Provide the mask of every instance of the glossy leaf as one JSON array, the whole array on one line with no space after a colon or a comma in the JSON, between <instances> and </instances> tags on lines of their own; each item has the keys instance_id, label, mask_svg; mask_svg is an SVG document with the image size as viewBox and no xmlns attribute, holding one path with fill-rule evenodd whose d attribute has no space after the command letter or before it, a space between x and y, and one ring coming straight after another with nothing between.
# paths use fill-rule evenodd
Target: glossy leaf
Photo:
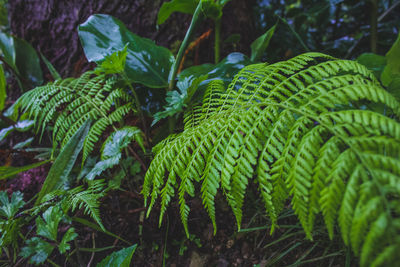
<instances>
[{"instance_id":1,"label":"glossy leaf","mask_svg":"<svg viewBox=\"0 0 400 267\"><path fill-rule=\"evenodd\" d=\"M121 51L127 44L127 53L125 71L130 80L133 82L139 83L152 88L168 87L168 75L174 60L172 53L168 49L156 45L153 41L138 36L129 31L121 21L109 15L97 14L91 16L88 20L79 26L78 31L81 42L86 56L89 61L100 63L108 56L117 51Z\"/></svg>"},{"instance_id":2,"label":"glossy leaf","mask_svg":"<svg viewBox=\"0 0 400 267\"><path fill-rule=\"evenodd\" d=\"M0 112L4 109L5 101L7 96L6 89L6 80L4 72L3 66L4 65L0 64Z\"/></svg>"},{"instance_id":3,"label":"glossy leaf","mask_svg":"<svg viewBox=\"0 0 400 267\"><path fill-rule=\"evenodd\" d=\"M137 246L136 244L132 246L115 252L114 252L105 258L99 263L98 262L97 267L107 267L111 266L128 267L130 266L131 260Z\"/></svg>"},{"instance_id":4,"label":"glossy leaf","mask_svg":"<svg viewBox=\"0 0 400 267\"><path fill-rule=\"evenodd\" d=\"M0 166L0 180L8 178L16 175L19 173L38 167L47 163L51 161L49 160L45 160L47 161L43 161L20 167L4 166Z\"/></svg>"},{"instance_id":5,"label":"glossy leaf","mask_svg":"<svg viewBox=\"0 0 400 267\"><path fill-rule=\"evenodd\" d=\"M24 82L29 82L31 87L32 86L40 85L43 81L42 70L41 70L39 58L36 52L30 44L24 40L4 33L0 33L0 49L2 52L5 61L12 69L17 75L19 77L23 78Z\"/></svg>"},{"instance_id":6,"label":"glossy leaf","mask_svg":"<svg viewBox=\"0 0 400 267\"><path fill-rule=\"evenodd\" d=\"M381 78L383 85L388 86L396 75L400 75L400 34L399 34L396 41L386 55L387 64L382 73Z\"/></svg>"},{"instance_id":7,"label":"glossy leaf","mask_svg":"<svg viewBox=\"0 0 400 267\"><path fill-rule=\"evenodd\" d=\"M265 52L274 33L276 28L277 24L273 25L268 31L256 39L251 45L251 61L253 62L257 62L261 60L263 55Z\"/></svg>"},{"instance_id":8,"label":"glossy leaf","mask_svg":"<svg viewBox=\"0 0 400 267\"><path fill-rule=\"evenodd\" d=\"M0 49L3 55L4 60L14 71L18 72L18 71L15 64L16 60L16 54L14 42L14 38L6 33L0 32Z\"/></svg>"},{"instance_id":9,"label":"glossy leaf","mask_svg":"<svg viewBox=\"0 0 400 267\"><path fill-rule=\"evenodd\" d=\"M172 13L177 12L179 12L187 14L193 14L199 1L200 0L171 0L173 1L163 3L163 4L160 9L158 14L157 23L160 24L164 23L169 17Z\"/></svg>"},{"instance_id":10,"label":"glossy leaf","mask_svg":"<svg viewBox=\"0 0 400 267\"><path fill-rule=\"evenodd\" d=\"M90 128L90 124L87 120L80 128L71 138L68 142L63 148L53 164L43 185L41 190L38 195L35 205L39 204L43 196L61 187L63 183L67 181L70 172L77 159L79 154L82 149L85 138Z\"/></svg>"}]
</instances>

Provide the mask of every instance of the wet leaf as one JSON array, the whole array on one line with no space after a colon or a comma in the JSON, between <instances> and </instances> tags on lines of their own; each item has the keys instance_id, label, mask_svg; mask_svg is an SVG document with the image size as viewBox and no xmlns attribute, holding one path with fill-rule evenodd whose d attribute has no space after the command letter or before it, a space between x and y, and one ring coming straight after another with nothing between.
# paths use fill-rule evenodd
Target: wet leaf
<instances>
[{"instance_id":1,"label":"wet leaf","mask_svg":"<svg viewBox=\"0 0 400 267\"><path fill-rule=\"evenodd\" d=\"M174 58L172 54L168 49L156 45L152 40L140 37L130 32L120 20L108 15L98 14L90 16L87 21L82 24L78 27L78 32L86 56L88 61L100 64L109 56L115 52L122 51L127 44L127 51L125 71L130 80L133 82L139 83L152 88L160 88L168 86L168 77Z\"/></svg>"}]
</instances>

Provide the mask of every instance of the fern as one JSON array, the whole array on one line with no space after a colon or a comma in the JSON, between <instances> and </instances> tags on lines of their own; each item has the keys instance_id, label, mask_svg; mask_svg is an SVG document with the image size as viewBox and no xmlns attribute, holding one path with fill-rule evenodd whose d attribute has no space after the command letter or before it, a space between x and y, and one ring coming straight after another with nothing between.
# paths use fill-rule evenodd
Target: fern
<instances>
[{"instance_id":1,"label":"fern","mask_svg":"<svg viewBox=\"0 0 400 267\"><path fill-rule=\"evenodd\" d=\"M246 67L239 72L225 91L221 83L215 82L209 85L202 105L191 109L185 117L185 127L183 132L169 137L154 148L155 156L146 175L142 192L145 197L149 215L158 198L161 202L160 223L169 203L178 195L181 219L187 234L190 208L187 201L188 197L195 197L196 190L200 190L202 201L216 232L215 197L219 191L224 195L234 214L239 228L242 220L242 211L246 190L250 183L256 183L267 213L272 221L272 232L278 225L277 218L288 199L307 235L311 239L316 216L321 213L331 239L337 223L345 244L351 246L355 254L360 256L360 265L385 266L398 260L400 248L400 221L399 216L400 178L400 105L395 98L383 89L373 75L363 66L353 61L341 60L319 53L307 53L286 61L270 65L259 64ZM385 107L385 114L381 114L370 108L376 106Z\"/></svg>"},{"instance_id":2,"label":"fern","mask_svg":"<svg viewBox=\"0 0 400 267\"><path fill-rule=\"evenodd\" d=\"M90 216L104 229L104 227L101 221L99 208L100 204L99 199L106 195L107 187L105 190L105 185L104 180L95 180L91 181L88 181L88 185L86 189L81 185L66 191L62 190L56 190L48 194L43 198L42 203L50 203L61 196L61 200L59 199L62 205L64 212L70 211L74 211L77 209L83 209L84 213Z\"/></svg>"},{"instance_id":3,"label":"fern","mask_svg":"<svg viewBox=\"0 0 400 267\"><path fill-rule=\"evenodd\" d=\"M22 95L18 102L19 106L35 120L37 131L41 131L41 136L46 127L53 122L53 148L59 146L63 147L84 122L90 119L94 122L89 131L84 143L83 152L83 162L85 160L108 127L113 126L117 123L121 122L126 115L134 111L133 106L133 98L124 90L117 87L117 78L104 75L96 75L91 71L84 73L79 79L70 78L55 81L44 86L38 87Z\"/></svg>"}]
</instances>

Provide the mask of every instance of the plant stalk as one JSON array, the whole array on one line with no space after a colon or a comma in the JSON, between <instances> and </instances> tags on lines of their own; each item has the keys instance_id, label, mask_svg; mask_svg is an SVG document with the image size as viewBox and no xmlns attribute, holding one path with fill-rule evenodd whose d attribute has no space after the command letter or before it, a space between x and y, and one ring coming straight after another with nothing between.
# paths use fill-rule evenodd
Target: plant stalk
<instances>
[{"instance_id":1,"label":"plant stalk","mask_svg":"<svg viewBox=\"0 0 400 267\"><path fill-rule=\"evenodd\" d=\"M221 40L220 42L221 30L221 17L220 17L215 20L215 33L214 48L215 64L218 64L220 59L220 46Z\"/></svg>"},{"instance_id":2,"label":"plant stalk","mask_svg":"<svg viewBox=\"0 0 400 267\"><path fill-rule=\"evenodd\" d=\"M188 46L190 42L190 40L194 33L195 28L199 22L202 17L202 4L203 0L201 0L197 6L192 18L191 23L187 31L184 39L180 47L175 61L173 65L169 74L169 86L167 89L167 91L172 91L175 85L175 81L177 74L177 72L183 57L186 49Z\"/></svg>"}]
</instances>

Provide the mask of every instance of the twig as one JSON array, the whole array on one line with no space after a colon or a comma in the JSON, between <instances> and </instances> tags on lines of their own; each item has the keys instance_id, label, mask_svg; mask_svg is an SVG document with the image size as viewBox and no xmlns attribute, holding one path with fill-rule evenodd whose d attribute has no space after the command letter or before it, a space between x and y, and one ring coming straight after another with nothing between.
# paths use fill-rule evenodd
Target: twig
<instances>
[{"instance_id":1,"label":"twig","mask_svg":"<svg viewBox=\"0 0 400 267\"><path fill-rule=\"evenodd\" d=\"M128 149L139 163L140 163L141 166L144 171L147 171L147 168L145 164L136 152L129 146L128 145Z\"/></svg>"},{"instance_id":2,"label":"twig","mask_svg":"<svg viewBox=\"0 0 400 267\"><path fill-rule=\"evenodd\" d=\"M95 253L94 250L96 247L95 242L95 238L94 233L93 231L92 236L93 252L92 251L91 257L87 265L87 267L90 267L93 261Z\"/></svg>"}]
</instances>

